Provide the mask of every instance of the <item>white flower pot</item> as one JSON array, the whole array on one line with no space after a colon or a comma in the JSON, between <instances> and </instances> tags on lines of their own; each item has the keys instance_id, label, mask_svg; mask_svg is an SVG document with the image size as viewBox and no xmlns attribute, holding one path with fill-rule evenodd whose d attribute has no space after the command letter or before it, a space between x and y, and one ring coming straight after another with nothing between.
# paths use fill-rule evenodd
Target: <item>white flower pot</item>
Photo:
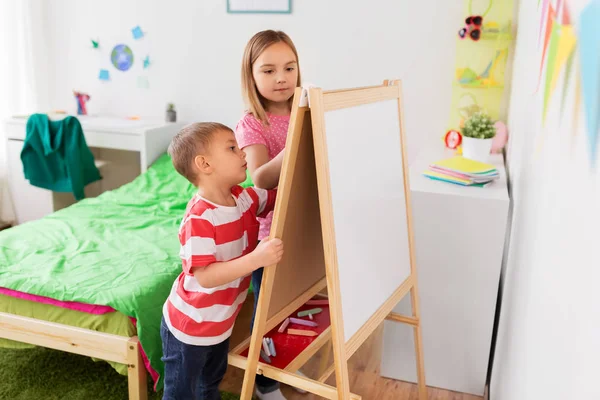
<instances>
[{"instance_id":1,"label":"white flower pot","mask_svg":"<svg viewBox=\"0 0 600 400\"><path fill-rule=\"evenodd\" d=\"M474 160L482 162L489 162L489 159L492 146L493 138L487 139L482 139L466 137L462 137L462 149L463 157Z\"/></svg>"}]
</instances>

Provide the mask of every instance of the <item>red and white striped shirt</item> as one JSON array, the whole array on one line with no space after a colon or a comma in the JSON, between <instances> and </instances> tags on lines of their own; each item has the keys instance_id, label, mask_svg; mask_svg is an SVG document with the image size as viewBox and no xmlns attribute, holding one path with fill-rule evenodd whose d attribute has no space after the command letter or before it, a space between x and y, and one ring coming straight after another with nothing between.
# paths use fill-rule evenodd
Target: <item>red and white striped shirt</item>
<instances>
[{"instance_id":1,"label":"red and white striped shirt","mask_svg":"<svg viewBox=\"0 0 600 400\"><path fill-rule=\"evenodd\" d=\"M258 242L259 223L255 217L267 215L274 208L276 191L236 186L231 190L237 206L228 207L214 204L197 195L190 201L180 226L179 235L181 246L182 272L174 283L170 294L163 308L163 316L170 331L179 341L192 345L208 346L218 344L229 338L236 318L246 297L250 283L250 275L235 280L221 286L209 289L201 286L194 276L192 269L205 267L215 262L226 262L243 256L254 250Z\"/></svg>"}]
</instances>

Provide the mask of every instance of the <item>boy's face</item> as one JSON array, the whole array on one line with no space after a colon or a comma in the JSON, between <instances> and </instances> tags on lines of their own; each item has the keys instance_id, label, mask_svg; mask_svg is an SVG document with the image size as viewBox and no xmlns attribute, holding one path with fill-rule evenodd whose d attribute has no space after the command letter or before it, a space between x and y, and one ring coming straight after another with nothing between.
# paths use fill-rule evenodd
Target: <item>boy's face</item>
<instances>
[{"instance_id":1,"label":"boy's face","mask_svg":"<svg viewBox=\"0 0 600 400\"><path fill-rule=\"evenodd\" d=\"M204 157L208 165L208 172L221 182L230 185L236 185L242 182L246 179L246 169L247 165L245 152L239 148L233 132L224 130L220 130L215 132L210 141L208 148L208 154Z\"/></svg>"}]
</instances>

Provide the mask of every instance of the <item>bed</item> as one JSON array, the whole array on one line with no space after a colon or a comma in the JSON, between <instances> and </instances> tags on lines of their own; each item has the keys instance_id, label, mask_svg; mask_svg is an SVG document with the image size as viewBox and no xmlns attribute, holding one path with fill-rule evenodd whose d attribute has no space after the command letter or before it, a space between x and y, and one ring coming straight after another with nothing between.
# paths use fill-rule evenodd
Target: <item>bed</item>
<instances>
[{"instance_id":1,"label":"bed","mask_svg":"<svg viewBox=\"0 0 600 400\"><path fill-rule=\"evenodd\" d=\"M193 186L175 172L168 156L164 154L144 173L128 184L94 198L86 199L46 217L0 232L0 347L23 347L38 345L85 355L110 362L119 373L129 375L129 398L142 399L146 397L146 370L151 374L155 390L162 389L162 355L159 329L163 304L175 279L181 271L177 230L186 205L194 190Z\"/></svg>"}]
</instances>

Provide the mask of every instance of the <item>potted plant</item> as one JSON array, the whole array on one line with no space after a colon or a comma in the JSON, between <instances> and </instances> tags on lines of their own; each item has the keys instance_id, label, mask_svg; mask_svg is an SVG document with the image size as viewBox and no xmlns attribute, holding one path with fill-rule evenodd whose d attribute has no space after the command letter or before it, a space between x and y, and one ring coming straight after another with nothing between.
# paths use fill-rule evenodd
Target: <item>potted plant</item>
<instances>
[{"instance_id":1,"label":"potted plant","mask_svg":"<svg viewBox=\"0 0 600 400\"><path fill-rule=\"evenodd\" d=\"M168 103L166 113L166 122L176 122L176 112L175 107L173 103Z\"/></svg>"},{"instance_id":2,"label":"potted plant","mask_svg":"<svg viewBox=\"0 0 600 400\"><path fill-rule=\"evenodd\" d=\"M463 157L483 162L487 162L491 151L493 139L496 133L496 129L494 125L494 121L483 111L478 111L469 117L461 131L463 137L462 142L462 149Z\"/></svg>"}]
</instances>

